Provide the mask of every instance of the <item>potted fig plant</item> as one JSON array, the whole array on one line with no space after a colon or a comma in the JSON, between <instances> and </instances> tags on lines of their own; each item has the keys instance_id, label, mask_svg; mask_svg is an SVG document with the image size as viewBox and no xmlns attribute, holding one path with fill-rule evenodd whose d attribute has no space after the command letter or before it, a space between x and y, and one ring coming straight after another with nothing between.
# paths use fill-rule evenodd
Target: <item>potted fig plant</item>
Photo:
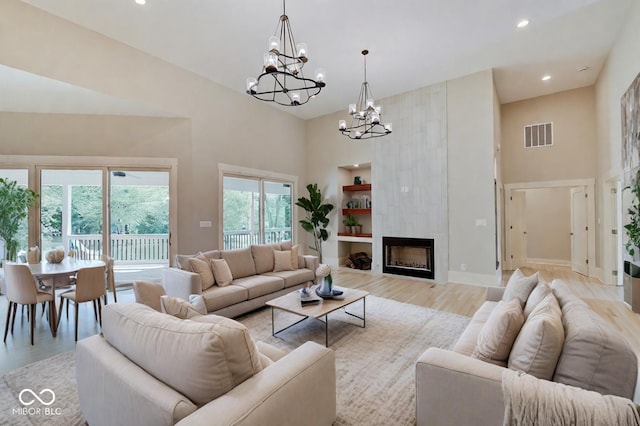
<instances>
[{"instance_id":1,"label":"potted fig plant","mask_svg":"<svg viewBox=\"0 0 640 426\"><path fill-rule=\"evenodd\" d=\"M310 184L306 186L309 193L309 198L300 197L295 204L306 211L305 219L300 220L299 222L304 230L312 234L315 246L309 247L318 253L319 262L322 263L322 242L327 240L329 235L327 229L330 220L328 216L334 207L333 204L327 203L323 201L321 192L318 188L317 184Z\"/></svg>"},{"instance_id":2,"label":"potted fig plant","mask_svg":"<svg viewBox=\"0 0 640 426\"><path fill-rule=\"evenodd\" d=\"M0 239L4 240L6 253L4 257L8 260L15 261L18 248L17 236L21 222L28 216L28 209L37 203L38 194L31 190L18 185L16 181L0 178ZM0 260L3 260L1 254L0 252Z\"/></svg>"}]
</instances>

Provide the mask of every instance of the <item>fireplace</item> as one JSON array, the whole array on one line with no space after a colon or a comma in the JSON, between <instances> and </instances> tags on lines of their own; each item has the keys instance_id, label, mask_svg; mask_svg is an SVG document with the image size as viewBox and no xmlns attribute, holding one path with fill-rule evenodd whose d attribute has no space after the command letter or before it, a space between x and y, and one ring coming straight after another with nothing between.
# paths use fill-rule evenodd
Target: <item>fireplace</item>
<instances>
[{"instance_id":1,"label":"fireplace","mask_svg":"<svg viewBox=\"0 0 640 426\"><path fill-rule=\"evenodd\" d=\"M383 237L383 273L402 275L423 278L434 279L434 239L409 238Z\"/></svg>"}]
</instances>

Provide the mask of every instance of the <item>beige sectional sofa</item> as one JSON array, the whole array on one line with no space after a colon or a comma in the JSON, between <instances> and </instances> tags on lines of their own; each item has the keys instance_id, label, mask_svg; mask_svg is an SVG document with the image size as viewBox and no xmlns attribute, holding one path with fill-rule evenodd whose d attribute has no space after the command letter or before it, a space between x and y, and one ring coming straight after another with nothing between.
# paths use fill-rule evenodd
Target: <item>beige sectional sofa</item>
<instances>
[{"instance_id":1,"label":"beige sectional sofa","mask_svg":"<svg viewBox=\"0 0 640 426\"><path fill-rule=\"evenodd\" d=\"M208 312L232 318L263 306L267 301L312 283L315 279L315 271L318 265L318 256L297 254L298 247L292 245L291 240L277 244L255 245L246 248L230 250L214 250L190 256L178 255L176 259L176 267L163 269L163 285L168 295L188 300L190 295L203 294ZM193 271L194 257L207 260L212 265L220 259L224 260L232 277L231 283L227 284L222 276L214 274L215 284L206 286L205 281L209 278L205 269L202 274ZM282 252L291 252L292 259L298 259L292 262L290 268L281 264Z\"/></svg>"},{"instance_id":2,"label":"beige sectional sofa","mask_svg":"<svg viewBox=\"0 0 640 426\"><path fill-rule=\"evenodd\" d=\"M333 351L310 341L287 354L267 344L254 342L243 325L233 320L215 315L197 315L184 320L158 311L144 305L119 303L106 306L103 311L103 335L95 335L78 342L76 350L76 376L80 406L87 423L93 426L110 425L160 426L165 425L331 425L336 419L336 386L335 355Z\"/></svg>"},{"instance_id":3,"label":"beige sectional sofa","mask_svg":"<svg viewBox=\"0 0 640 426\"><path fill-rule=\"evenodd\" d=\"M505 414L505 405L503 377L511 377L513 370L524 371L525 377L553 384L558 388L570 386L597 392L603 395L615 395L633 400L638 377L638 359L622 335L609 326L560 280L555 280L548 286L535 278L533 291L527 292L521 302L501 301L509 290L501 287L489 288L486 302L478 309L467 328L451 350L430 348L420 356L416 364L416 405L418 425L502 425ZM516 306L513 322L495 311L505 312L510 309L507 305ZM534 409L539 401L534 398L535 403L523 404L525 409ZM499 338L490 351L486 347L493 338ZM555 408L564 407L565 403L560 403ZM490 331L496 324L499 330ZM546 400L545 404L559 403Z\"/></svg>"}]
</instances>

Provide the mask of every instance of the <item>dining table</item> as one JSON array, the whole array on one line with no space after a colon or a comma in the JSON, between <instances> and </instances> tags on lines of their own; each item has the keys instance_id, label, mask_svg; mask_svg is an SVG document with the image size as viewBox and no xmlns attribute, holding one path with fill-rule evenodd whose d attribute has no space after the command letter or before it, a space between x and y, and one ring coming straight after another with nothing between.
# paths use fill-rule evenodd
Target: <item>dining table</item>
<instances>
[{"instance_id":1,"label":"dining table","mask_svg":"<svg viewBox=\"0 0 640 426\"><path fill-rule=\"evenodd\" d=\"M38 263L27 264L32 274L37 281L45 281L51 286L50 290L54 297L51 309L53 310L52 317L53 319L52 324L50 324L52 336L56 338L57 328L57 311L55 305L55 294L56 286L65 286L69 284L70 277L76 274L80 269L94 267L105 266L105 262L98 260L82 260L71 257L66 257L59 263L51 263L45 260Z\"/></svg>"}]
</instances>

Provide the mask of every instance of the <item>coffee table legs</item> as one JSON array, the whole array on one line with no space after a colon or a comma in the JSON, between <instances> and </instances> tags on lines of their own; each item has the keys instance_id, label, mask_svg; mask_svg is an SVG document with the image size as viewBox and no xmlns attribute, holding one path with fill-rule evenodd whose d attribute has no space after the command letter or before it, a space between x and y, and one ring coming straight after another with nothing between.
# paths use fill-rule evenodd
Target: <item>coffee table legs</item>
<instances>
[{"instance_id":1,"label":"coffee table legs","mask_svg":"<svg viewBox=\"0 0 640 426\"><path fill-rule=\"evenodd\" d=\"M348 305L344 307L344 312L348 315L358 319L362 321L362 325L355 324L348 322L350 324L358 326L362 328L366 328L366 297L361 299L362 301L362 316L357 315L348 311L347 309ZM272 322L272 336L276 337L277 334L286 330L292 327L309 318L309 316L304 316L299 320L287 326L276 331L275 328L275 308L271 306ZM328 314L324 316L324 320L317 318L320 321L324 322L325 326L325 347L329 347L328 343L329 341L329 325ZM287 312L293 315L299 315L299 314L291 312Z\"/></svg>"}]
</instances>

